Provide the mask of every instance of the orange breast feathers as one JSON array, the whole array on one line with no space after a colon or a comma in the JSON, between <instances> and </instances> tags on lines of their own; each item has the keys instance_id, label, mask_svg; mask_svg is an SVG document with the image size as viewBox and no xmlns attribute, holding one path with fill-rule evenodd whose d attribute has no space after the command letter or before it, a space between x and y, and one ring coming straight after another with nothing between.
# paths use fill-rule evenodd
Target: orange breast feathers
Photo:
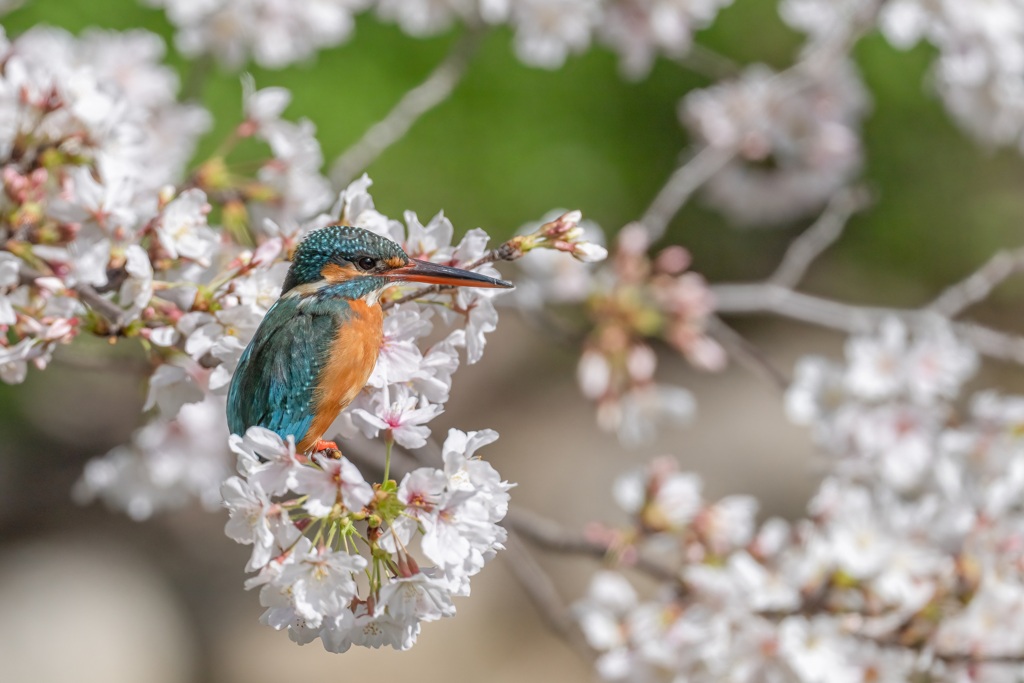
<instances>
[{"instance_id":1,"label":"orange breast feathers","mask_svg":"<svg viewBox=\"0 0 1024 683\"><path fill-rule=\"evenodd\" d=\"M351 403L366 383L375 365L381 347L383 335L383 311L377 302L371 305L360 299L350 301L351 316L340 326L331 349L329 359L320 373L317 387L314 394L315 408L314 420L297 448L301 452L311 448L325 433L342 409Z\"/></svg>"}]
</instances>

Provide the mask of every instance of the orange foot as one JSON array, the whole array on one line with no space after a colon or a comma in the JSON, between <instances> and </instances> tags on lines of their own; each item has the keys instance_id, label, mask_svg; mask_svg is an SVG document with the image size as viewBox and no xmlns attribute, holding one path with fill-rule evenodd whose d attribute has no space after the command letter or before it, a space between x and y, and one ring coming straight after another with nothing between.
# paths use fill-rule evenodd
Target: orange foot
<instances>
[{"instance_id":1,"label":"orange foot","mask_svg":"<svg viewBox=\"0 0 1024 683\"><path fill-rule=\"evenodd\" d=\"M317 440L312 452L319 452L327 450L339 450L336 442L330 441L321 440Z\"/></svg>"}]
</instances>

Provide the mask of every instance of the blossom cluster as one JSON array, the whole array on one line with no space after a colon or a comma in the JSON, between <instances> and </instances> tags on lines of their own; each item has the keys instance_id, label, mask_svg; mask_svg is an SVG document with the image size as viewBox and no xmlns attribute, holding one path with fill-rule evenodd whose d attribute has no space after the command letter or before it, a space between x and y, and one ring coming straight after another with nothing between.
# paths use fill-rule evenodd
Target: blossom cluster
<instances>
[{"instance_id":1,"label":"blossom cluster","mask_svg":"<svg viewBox=\"0 0 1024 683\"><path fill-rule=\"evenodd\" d=\"M606 529L597 534L627 566L639 556L658 563L674 577L644 599L621 572L607 571L596 575L575 612L588 641L599 652L598 671L607 680L865 681L877 680L1016 680L1024 672L1022 643L1024 591L1022 543L1024 478L1023 399L982 392L974 396L965 415L958 415L953 401L977 365L974 353L937 322L909 332L901 322L890 319L876 335L856 336L849 342L845 368L820 360L804 361L788 397L789 410L798 421L814 425L833 465L808 507L808 516L793 523L774 518L757 525L755 501L742 495L706 502L697 475L681 472L673 459L663 458L617 482L614 497L635 522L625 530Z\"/></svg>"},{"instance_id":2,"label":"blossom cluster","mask_svg":"<svg viewBox=\"0 0 1024 683\"><path fill-rule=\"evenodd\" d=\"M681 103L680 116L693 137L701 145L733 155L725 167L711 178L703 189L705 201L739 225L769 225L793 220L814 212L861 171L863 155L858 128L870 101L852 62L841 62L807 73L782 75L761 64L749 67L736 78L688 93Z\"/></svg>"},{"instance_id":3,"label":"blossom cluster","mask_svg":"<svg viewBox=\"0 0 1024 683\"><path fill-rule=\"evenodd\" d=\"M662 422L684 422L694 411L694 399L686 388L655 382L658 359L650 341L662 340L701 369L718 370L725 366L725 350L706 332L715 304L703 276L688 270L691 260L689 252L678 246L665 247L653 260L648 256L650 237L642 225L634 223L621 230L613 247L613 255L608 264L597 265L608 256L601 228L591 221L583 221L578 212L551 213L538 224L524 225L524 233L508 242L518 250L530 250L542 245L549 247L521 263L522 274L514 294L518 305L532 315L557 307L582 306L588 313L581 356L577 366L577 379L583 395L596 403L598 424L607 431L616 432L623 443L634 445L651 439ZM556 251L572 253L575 259L560 258ZM566 237L581 241L567 243Z\"/></svg>"},{"instance_id":4,"label":"blossom cluster","mask_svg":"<svg viewBox=\"0 0 1024 683\"><path fill-rule=\"evenodd\" d=\"M469 595L469 580L501 548L507 532L498 524L507 512L510 486L475 451L498 438L492 430L466 433L452 429L442 448L443 468L422 467L406 474L399 485L392 480L370 486L357 467L335 450L308 456L296 452L293 438L284 441L271 431L253 426L244 436L232 435L231 448L238 456L238 475L223 483L222 494L230 515L225 532L237 542L254 546L246 570L257 572L246 587L259 589L264 612L260 621L277 629L286 629L293 640L304 645L318 638L329 652L344 652L353 646L408 648L414 644L422 623L454 615L453 597Z\"/></svg>"},{"instance_id":5,"label":"blossom cluster","mask_svg":"<svg viewBox=\"0 0 1024 683\"><path fill-rule=\"evenodd\" d=\"M83 326L92 330L102 325L89 318L73 287L85 284L111 293L111 303L126 325L137 322L149 300L153 267L137 242L146 226L158 221L167 204L158 189L179 178L198 138L210 123L204 109L176 102L177 79L172 71L158 63L164 52L159 38L145 32L87 31L79 40L60 30L35 27L12 42L0 34L0 110L4 123L0 137L0 216L0 237L7 253L0 254L0 327L9 333L0 338L0 378L7 382L23 381L28 363L45 368L56 346L73 338ZM135 56L128 67L120 57L128 51ZM108 269L116 265L120 277L112 279Z\"/></svg>"},{"instance_id":6,"label":"blossom cluster","mask_svg":"<svg viewBox=\"0 0 1024 683\"><path fill-rule=\"evenodd\" d=\"M879 478L888 487L901 492L916 490L938 464L940 435L953 416L951 402L959 395L962 384L975 373L978 363L975 350L956 338L942 320L932 320L911 337L904 322L891 317L882 324L876 337L854 337L847 343L847 366L841 368L821 357L806 357L797 364L794 380L786 396L787 413L793 422L810 427L821 449L835 457L835 467L851 478Z\"/></svg>"},{"instance_id":7,"label":"blossom cluster","mask_svg":"<svg viewBox=\"0 0 1024 683\"><path fill-rule=\"evenodd\" d=\"M1013 0L1001 0L970 8L956 1L924 2L917 0L903 0L889 4L881 15L881 28L892 44L906 49L925 39L940 50L934 69L934 83L948 110L965 129L980 140L993 145L1010 145L1024 150L1024 6Z\"/></svg>"},{"instance_id":8,"label":"blossom cluster","mask_svg":"<svg viewBox=\"0 0 1024 683\"><path fill-rule=\"evenodd\" d=\"M955 0L895 0L883 3L876 0L782 0L780 14L791 26L807 33L812 42L823 40L825 35L849 24L876 25L893 46L906 50L925 40L939 50L931 80L947 108L960 125L978 139L991 145L1024 147L1024 6L1016 0L993 0L981 3L966 3Z\"/></svg>"},{"instance_id":9,"label":"blossom cluster","mask_svg":"<svg viewBox=\"0 0 1024 683\"><path fill-rule=\"evenodd\" d=\"M513 30L516 54L523 63L546 68L559 68L571 54L586 50L594 39L608 46L620 55L623 74L632 77L645 76L658 54L678 58L687 55L695 32L710 25L721 8L731 4L731 0L322 0L297 5L286 0L220 0L198 3L188 0L143 0L146 4L164 8L171 22L177 27L176 44L183 53L192 57L210 53L226 66L239 67L251 58L263 67L279 67L311 57L316 50L341 44L352 34L354 14L372 9L381 20L395 23L407 34L421 38L450 29L453 23L507 25Z\"/></svg>"},{"instance_id":10,"label":"blossom cluster","mask_svg":"<svg viewBox=\"0 0 1024 683\"><path fill-rule=\"evenodd\" d=\"M653 258L649 257L650 237L643 225L635 222L623 228L617 236L609 263L598 268L586 256L554 263L554 254L524 262L520 302L527 310L548 304L583 304L588 316L583 350L576 371L582 394L597 404L597 421L603 429L616 432L624 443L635 444L651 439L660 421L681 421L691 416L694 405L691 394L685 388L656 382L657 355L650 342L660 340L687 358L694 366L708 370L720 370L726 363L725 350L707 333L714 306L713 298L703 277L689 270L691 259L689 252L676 244L663 249ZM589 249L603 258L607 251L595 242L601 230L591 223L574 224L580 239L591 241ZM537 235L568 217L575 221L579 217L568 214L538 227Z\"/></svg>"}]
</instances>

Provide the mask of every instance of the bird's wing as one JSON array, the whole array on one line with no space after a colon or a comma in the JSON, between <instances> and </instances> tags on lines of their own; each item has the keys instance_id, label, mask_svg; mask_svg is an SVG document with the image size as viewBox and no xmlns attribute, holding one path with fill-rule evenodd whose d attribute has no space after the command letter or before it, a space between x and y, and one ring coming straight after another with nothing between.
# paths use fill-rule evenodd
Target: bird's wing
<instances>
[{"instance_id":1,"label":"bird's wing","mask_svg":"<svg viewBox=\"0 0 1024 683\"><path fill-rule=\"evenodd\" d=\"M299 308L299 298L283 298L272 306L240 360L228 395L228 422L232 433L241 434L250 426L258 425L276 432L283 438L292 433L297 443L306 434L315 415L314 392L318 375L326 362L337 328L337 321L334 315L309 313Z\"/></svg>"}]
</instances>

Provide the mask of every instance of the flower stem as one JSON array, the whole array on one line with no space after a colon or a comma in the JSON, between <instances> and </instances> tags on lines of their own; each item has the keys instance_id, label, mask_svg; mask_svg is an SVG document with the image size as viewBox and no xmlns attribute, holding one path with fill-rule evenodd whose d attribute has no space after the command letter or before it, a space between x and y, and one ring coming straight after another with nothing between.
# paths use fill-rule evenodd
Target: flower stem
<instances>
[{"instance_id":1,"label":"flower stem","mask_svg":"<svg viewBox=\"0 0 1024 683\"><path fill-rule=\"evenodd\" d=\"M383 479L383 484L389 481L390 466L393 444L394 443L392 433L388 431L385 438L386 451L384 468Z\"/></svg>"}]
</instances>

